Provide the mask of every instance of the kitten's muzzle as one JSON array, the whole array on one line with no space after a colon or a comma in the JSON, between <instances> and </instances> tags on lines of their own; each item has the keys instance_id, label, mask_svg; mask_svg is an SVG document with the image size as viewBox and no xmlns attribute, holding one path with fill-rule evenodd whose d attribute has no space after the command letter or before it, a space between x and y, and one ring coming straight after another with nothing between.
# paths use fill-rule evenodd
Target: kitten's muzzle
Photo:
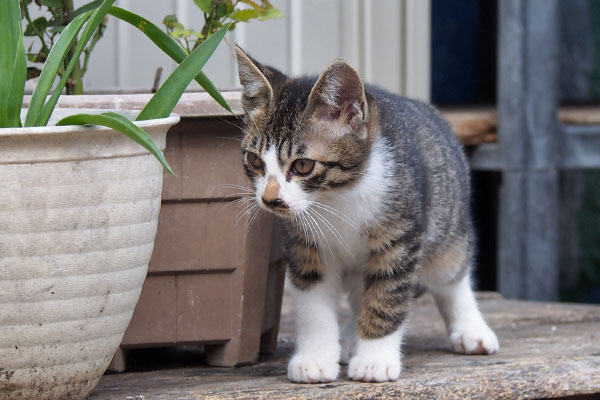
<instances>
[{"instance_id":1,"label":"kitten's muzzle","mask_svg":"<svg viewBox=\"0 0 600 400\"><path fill-rule=\"evenodd\" d=\"M265 206L273 210L282 212L286 212L289 210L289 206L282 200L278 198L272 199L274 200L267 199L264 197L261 199Z\"/></svg>"}]
</instances>

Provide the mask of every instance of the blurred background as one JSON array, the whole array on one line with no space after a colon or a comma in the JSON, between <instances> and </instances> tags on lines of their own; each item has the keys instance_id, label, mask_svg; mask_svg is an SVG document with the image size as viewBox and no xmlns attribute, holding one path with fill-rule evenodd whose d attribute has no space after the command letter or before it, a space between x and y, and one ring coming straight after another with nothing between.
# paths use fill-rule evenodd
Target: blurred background
<instances>
[{"instance_id":1,"label":"blurred background","mask_svg":"<svg viewBox=\"0 0 600 400\"><path fill-rule=\"evenodd\" d=\"M221 45L204 70L219 88L225 90L240 89L231 45L237 43L258 60L275 67L290 75L317 74L334 58L342 57L354 64L365 80L397 93L431 102L443 109L493 109L497 106L498 64L499 0L272 0L273 5L281 11L282 18L240 25L227 35L228 45ZM545 298L600 303L600 170L587 169L558 170L558 181L557 226L547 228L556 230L556 262L555 292ZM561 0L559 4L559 18L550 22L557 33L559 68L557 87L560 105L594 105L600 100L600 0ZM157 68L164 68L163 77L175 68L175 64L136 30L110 17L104 36L92 54L84 82L85 92L149 91L153 85ZM499 282L499 236L502 171L474 166L473 177L474 187L473 204L479 243L478 264L475 276L479 289L500 290L516 297L536 297L507 291ZM175 14L186 27L200 29L204 22L201 12L192 0L117 0L115 4L136 12L161 26L165 15ZM76 6L86 1L75 1Z\"/></svg>"}]
</instances>

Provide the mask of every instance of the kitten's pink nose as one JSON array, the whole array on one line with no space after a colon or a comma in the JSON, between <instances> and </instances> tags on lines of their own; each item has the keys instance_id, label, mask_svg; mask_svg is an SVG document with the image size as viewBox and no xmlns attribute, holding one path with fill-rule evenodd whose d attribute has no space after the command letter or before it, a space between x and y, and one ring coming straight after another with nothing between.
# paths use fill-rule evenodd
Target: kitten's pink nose
<instances>
[{"instance_id":1,"label":"kitten's pink nose","mask_svg":"<svg viewBox=\"0 0 600 400\"><path fill-rule=\"evenodd\" d=\"M278 198L280 187L275 176L269 177L264 190L263 194L262 199L265 203L269 203L274 201Z\"/></svg>"},{"instance_id":2,"label":"kitten's pink nose","mask_svg":"<svg viewBox=\"0 0 600 400\"><path fill-rule=\"evenodd\" d=\"M287 208L287 205L279 198L279 194L280 186L275 177L269 177L264 190L262 198L263 203L267 206L273 208Z\"/></svg>"}]
</instances>

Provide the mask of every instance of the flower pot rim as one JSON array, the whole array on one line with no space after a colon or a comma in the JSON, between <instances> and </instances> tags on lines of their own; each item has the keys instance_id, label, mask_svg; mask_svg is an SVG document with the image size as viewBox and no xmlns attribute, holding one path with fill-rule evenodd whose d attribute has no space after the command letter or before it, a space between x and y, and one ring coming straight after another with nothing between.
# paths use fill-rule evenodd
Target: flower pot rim
<instances>
[{"instance_id":1,"label":"flower pot rim","mask_svg":"<svg viewBox=\"0 0 600 400\"><path fill-rule=\"evenodd\" d=\"M245 113L241 103L241 99L242 95L240 90L222 91L223 96L233 110L233 115L216 102L207 92L185 92L181 97L173 111L182 117L222 117L243 116ZM92 108L107 109L130 110L141 110L154 94L150 93L127 93L117 92L115 93L105 93L61 96L58 101L56 110L63 108ZM24 101L25 106L29 103L31 96L25 96Z\"/></svg>"},{"instance_id":2,"label":"flower pot rim","mask_svg":"<svg viewBox=\"0 0 600 400\"><path fill-rule=\"evenodd\" d=\"M125 116L131 120L134 124L142 129L162 125L173 125L179 122L180 118L179 114L171 113L167 118L161 118L138 121L132 119L139 113L133 110L115 109L85 108L56 108L47 126L29 127L20 127L0 128L0 138L4 137L45 135L79 133L83 131L89 132L96 131L112 131L112 128L95 125L70 125L58 126L54 125L59 119L69 115L83 113L94 114L98 114L106 112L115 112ZM22 108L22 116L25 109Z\"/></svg>"}]
</instances>

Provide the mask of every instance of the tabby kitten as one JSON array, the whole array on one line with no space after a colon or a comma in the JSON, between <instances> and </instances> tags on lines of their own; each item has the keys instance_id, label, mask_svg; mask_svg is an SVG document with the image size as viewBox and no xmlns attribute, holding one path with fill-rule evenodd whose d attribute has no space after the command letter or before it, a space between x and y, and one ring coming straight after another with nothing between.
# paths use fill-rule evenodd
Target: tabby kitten
<instances>
[{"instance_id":1,"label":"tabby kitten","mask_svg":"<svg viewBox=\"0 0 600 400\"><path fill-rule=\"evenodd\" d=\"M431 106L389 93L379 88L364 84L356 71L344 61L333 61L319 77L289 78L274 68L258 63L237 46L237 58L247 125L242 147L244 169L255 187L255 199L261 207L282 217L285 232L284 245L294 297L297 329L297 349L288 366L288 378L296 382L328 382L337 379L340 363L349 363L348 375L351 379L365 381L392 381L399 378L401 370L401 343L412 298L419 284L432 293L447 327L450 343L455 352L469 354L492 354L499 350L498 340L479 312L471 287L469 273L473 257L473 235L469 204L470 191L468 166L461 148L449 126ZM354 317L341 333L336 311L341 294L348 291Z\"/></svg>"}]
</instances>

